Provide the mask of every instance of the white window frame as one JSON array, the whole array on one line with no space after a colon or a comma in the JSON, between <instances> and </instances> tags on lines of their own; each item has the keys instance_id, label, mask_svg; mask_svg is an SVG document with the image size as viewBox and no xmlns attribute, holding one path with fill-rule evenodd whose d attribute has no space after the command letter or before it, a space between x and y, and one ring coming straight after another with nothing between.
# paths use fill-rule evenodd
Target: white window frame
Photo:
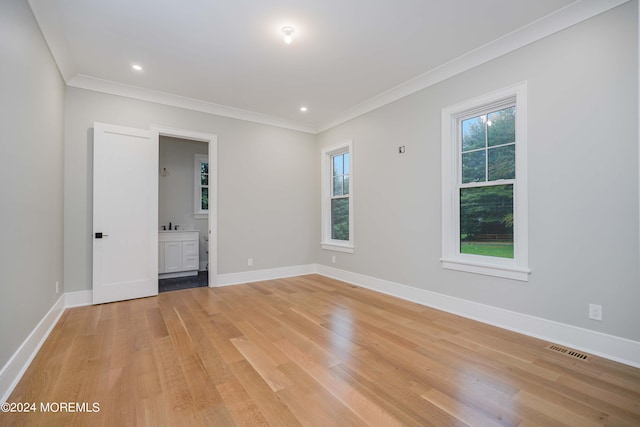
<instances>
[{"instance_id":1,"label":"white window frame","mask_svg":"<svg viewBox=\"0 0 640 427\"><path fill-rule=\"evenodd\" d=\"M208 218L208 210L201 209L201 192L203 187L201 184L201 176L200 172L202 163L209 163L209 156L206 154L195 154L194 157L194 217L197 219L203 219ZM210 184L205 187L210 188Z\"/></svg>"},{"instance_id":2,"label":"white window frame","mask_svg":"<svg viewBox=\"0 0 640 427\"><path fill-rule=\"evenodd\" d=\"M354 241L354 197L353 140L348 140L341 144L326 148L322 150L321 161L322 197L322 230L321 245L322 249L349 253L353 253L355 248ZM349 152L349 241L337 240L331 238L331 210L332 188L332 156L341 154Z\"/></svg>"},{"instance_id":3,"label":"white window frame","mask_svg":"<svg viewBox=\"0 0 640 427\"><path fill-rule=\"evenodd\" d=\"M524 82L442 109L442 255L441 262L443 268L448 269L506 278L522 281L528 281L530 270L528 264L528 216L527 173L527 84ZM505 180L504 183L513 183L514 217L514 259L460 253L460 218L461 154L460 124L462 119L472 117L511 105L516 107L515 129L516 133L516 176L515 180ZM502 183L496 180L495 184Z\"/></svg>"}]
</instances>

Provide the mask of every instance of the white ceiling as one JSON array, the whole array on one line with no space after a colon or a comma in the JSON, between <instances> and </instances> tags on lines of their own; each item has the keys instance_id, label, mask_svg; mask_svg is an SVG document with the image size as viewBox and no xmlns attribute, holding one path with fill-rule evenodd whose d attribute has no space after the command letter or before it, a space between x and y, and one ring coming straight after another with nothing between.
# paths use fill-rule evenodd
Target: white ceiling
<instances>
[{"instance_id":1,"label":"white ceiling","mask_svg":"<svg viewBox=\"0 0 640 427\"><path fill-rule=\"evenodd\" d=\"M314 132L418 89L445 68L466 58L468 68L487 59L472 57L486 51L486 58L494 57L623 2L618 0L315 0L29 0L31 7L67 84L150 99L262 122ZM286 25L295 27L293 44L283 43L281 28ZM132 63L143 65L144 72L133 72ZM305 114L298 110L303 104L310 109Z\"/></svg>"}]
</instances>

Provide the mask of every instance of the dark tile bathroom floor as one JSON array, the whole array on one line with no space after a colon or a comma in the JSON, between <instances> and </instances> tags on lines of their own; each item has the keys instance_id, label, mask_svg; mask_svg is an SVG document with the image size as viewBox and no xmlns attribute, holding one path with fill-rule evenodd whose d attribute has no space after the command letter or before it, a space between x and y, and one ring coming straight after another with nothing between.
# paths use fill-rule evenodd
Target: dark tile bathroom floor
<instances>
[{"instance_id":1,"label":"dark tile bathroom floor","mask_svg":"<svg viewBox=\"0 0 640 427\"><path fill-rule=\"evenodd\" d=\"M163 279L159 279L159 293L171 291L202 287L208 286L208 271L199 271L197 276L182 277Z\"/></svg>"}]
</instances>

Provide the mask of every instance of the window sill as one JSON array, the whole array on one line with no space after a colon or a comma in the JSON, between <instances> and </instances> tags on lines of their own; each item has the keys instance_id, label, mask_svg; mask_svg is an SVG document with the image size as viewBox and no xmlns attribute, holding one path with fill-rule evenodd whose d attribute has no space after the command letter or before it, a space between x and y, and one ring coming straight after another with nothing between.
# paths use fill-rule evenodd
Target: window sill
<instances>
[{"instance_id":1,"label":"window sill","mask_svg":"<svg viewBox=\"0 0 640 427\"><path fill-rule=\"evenodd\" d=\"M208 219L208 213L195 213L194 216L195 219Z\"/></svg>"},{"instance_id":2,"label":"window sill","mask_svg":"<svg viewBox=\"0 0 640 427\"><path fill-rule=\"evenodd\" d=\"M531 269L516 266L500 265L476 262L471 261L464 259L441 258L443 268L447 269L467 272L505 278L521 281L528 281L529 276Z\"/></svg>"},{"instance_id":3,"label":"window sill","mask_svg":"<svg viewBox=\"0 0 640 427\"><path fill-rule=\"evenodd\" d=\"M350 245L345 245L330 243L321 243L322 249L336 251L346 253L354 253L354 246Z\"/></svg>"}]
</instances>

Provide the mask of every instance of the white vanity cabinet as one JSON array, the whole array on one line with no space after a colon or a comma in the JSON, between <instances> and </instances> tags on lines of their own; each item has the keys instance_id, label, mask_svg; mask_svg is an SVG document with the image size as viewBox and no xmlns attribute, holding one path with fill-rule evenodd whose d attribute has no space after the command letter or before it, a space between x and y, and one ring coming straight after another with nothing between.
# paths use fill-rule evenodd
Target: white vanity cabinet
<instances>
[{"instance_id":1,"label":"white vanity cabinet","mask_svg":"<svg viewBox=\"0 0 640 427\"><path fill-rule=\"evenodd\" d=\"M199 260L199 231L160 231L158 241L159 246L158 250L159 260L159 278L166 278L188 276L193 276L198 274Z\"/></svg>"}]
</instances>

